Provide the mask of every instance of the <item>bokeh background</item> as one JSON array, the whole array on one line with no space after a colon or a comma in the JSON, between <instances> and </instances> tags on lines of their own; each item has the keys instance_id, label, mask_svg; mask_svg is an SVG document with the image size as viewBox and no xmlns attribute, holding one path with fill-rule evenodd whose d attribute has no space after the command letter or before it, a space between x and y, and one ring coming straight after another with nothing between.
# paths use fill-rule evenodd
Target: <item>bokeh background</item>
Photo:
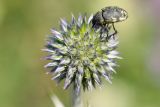
<instances>
[{"instance_id":1,"label":"bokeh background","mask_svg":"<svg viewBox=\"0 0 160 107\"><path fill-rule=\"evenodd\" d=\"M121 23L117 23L115 26L119 32L120 38L120 43L118 49L121 53L123 60L118 61L120 67L117 68L118 73L114 75L113 84L111 85L107 83L100 89L98 88L92 92L85 92L84 95L85 103L90 103L92 107L160 107L160 0L0 0L0 107L55 107L50 98L50 94L53 93L61 100L66 107L71 107L70 92L72 90L65 91L61 88L62 84L57 87L54 81L50 81L50 76L45 74L47 70L42 67L48 62L40 59L46 54L40 50L44 47L46 36L50 33L50 27L58 28L59 20L61 18L65 18L70 21L72 12L77 17L79 13L83 13L87 12L89 15L96 12L102 8L109 5L116 5L127 10L129 14L128 20Z\"/></svg>"}]
</instances>

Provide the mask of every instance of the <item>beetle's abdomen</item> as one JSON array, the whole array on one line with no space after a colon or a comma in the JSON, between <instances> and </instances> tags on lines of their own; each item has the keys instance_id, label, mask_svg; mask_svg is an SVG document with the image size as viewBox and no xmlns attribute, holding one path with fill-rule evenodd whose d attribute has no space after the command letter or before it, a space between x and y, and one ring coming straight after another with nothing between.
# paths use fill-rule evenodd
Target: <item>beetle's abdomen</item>
<instances>
[{"instance_id":1,"label":"beetle's abdomen","mask_svg":"<svg viewBox=\"0 0 160 107\"><path fill-rule=\"evenodd\" d=\"M109 6L111 7L107 7L103 9L102 10L102 14L103 18L106 23L113 23L122 21L126 19L127 19L128 16L126 11L123 9L116 6Z\"/></svg>"}]
</instances>

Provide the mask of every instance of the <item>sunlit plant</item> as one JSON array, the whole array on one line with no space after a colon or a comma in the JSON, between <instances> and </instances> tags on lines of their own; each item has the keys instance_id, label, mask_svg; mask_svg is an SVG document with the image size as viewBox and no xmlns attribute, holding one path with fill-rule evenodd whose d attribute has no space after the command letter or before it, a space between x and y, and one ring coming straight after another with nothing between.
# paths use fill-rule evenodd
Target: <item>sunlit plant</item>
<instances>
[{"instance_id":1,"label":"sunlit plant","mask_svg":"<svg viewBox=\"0 0 160 107\"><path fill-rule=\"evenodd\" d=\"M49 53L49 55L44 58L51 61L49 63L44 66L51 69L47 72L54 75L52 79L53 80L54 80L58 83L63 80L64 80L64 89L66 89L71 85L73 84L73 93L77 95L75 95L75 103L79 104L76 100L79 96L81 91L82 86L84 90L91 90L96 87L97 84L98 86L102 84L102 77L110 83L112 78L112 74L117 72L113 69L117 66L115 59L120 59L119 54L116 50L118 43L117 37L116 33L110 34L109 30L110 30L111 26L105 26L99 25L102 23L95 23L99 26L94 27L93 24L93 19L95 19L95 16L91 15L88 19L85 15L80 15L77 20L76 20L74 16L72 14L72 19L70 23L63 19L61 19L60 28L60 30L51 29L51 35L48 37L46 46L46 48L42 50L45 51ZM115 30L114 25L113 28Z\"/></svg>"}]
</instances>

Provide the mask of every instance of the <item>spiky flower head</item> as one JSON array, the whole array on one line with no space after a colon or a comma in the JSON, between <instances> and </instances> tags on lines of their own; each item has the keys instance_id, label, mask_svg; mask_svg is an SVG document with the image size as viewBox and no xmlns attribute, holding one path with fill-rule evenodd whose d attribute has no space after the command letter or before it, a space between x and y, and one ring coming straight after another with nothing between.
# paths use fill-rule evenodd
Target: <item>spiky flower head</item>
<instances>
[{"instance_id":1,"label":"spiky flower head","mask_svg":"<svg viewBox=\"0 0 160 107\"><path fill-rule=\"evenodd\" d=\"M71 23L67 23L65 20L61 20L60 27L61 29L58 31L54 29L51 30L52 34L49 37L47 41L46 48L42 50L49 52L49 56L46 57L47 60L51 60L51 62L44 66L47 68L51 68L52 69L48 72L53 74L54 75L52 79L57 81L58 83L62 80L64 79L64 89L66 89L72 84L74 85L74 89L78 92L80 91L81 87L82 85L84 89L92 89L96 84L100 85L102 77L106 79L110 84L111 82L111 77L113 73L114 71L115 73L114 67L116 66L115 59L117 58L121 58L117 55L120 54L115 50L117 46L118 42L117 39L110 38L108 39L105 31L101 32L103 30L96 30L92 28L91 19L92 21L93 16L91 15L87 20L86 16L82 16L80 15L77 20L75 19L73 15L72 14L72 18Z\"/></svg>"}]
</instances>

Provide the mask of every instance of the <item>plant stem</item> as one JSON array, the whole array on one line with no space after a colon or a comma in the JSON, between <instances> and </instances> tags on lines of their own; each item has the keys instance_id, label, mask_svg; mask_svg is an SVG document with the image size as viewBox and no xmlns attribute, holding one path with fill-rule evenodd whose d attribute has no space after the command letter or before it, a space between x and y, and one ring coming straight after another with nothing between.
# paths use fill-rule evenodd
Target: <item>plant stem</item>
<instances>
[{"instance_id":1,"label":"plant stem","mask_svg":"<svg viewBox=\"0 0 160 107\"><path fill-rule=\"evenodd\" d=\"M72 107L82 107L83 106L81 96L81 92L77 93L78 92L74 89L73 88L72 95Z\"/></svg>"}]
</instances>

